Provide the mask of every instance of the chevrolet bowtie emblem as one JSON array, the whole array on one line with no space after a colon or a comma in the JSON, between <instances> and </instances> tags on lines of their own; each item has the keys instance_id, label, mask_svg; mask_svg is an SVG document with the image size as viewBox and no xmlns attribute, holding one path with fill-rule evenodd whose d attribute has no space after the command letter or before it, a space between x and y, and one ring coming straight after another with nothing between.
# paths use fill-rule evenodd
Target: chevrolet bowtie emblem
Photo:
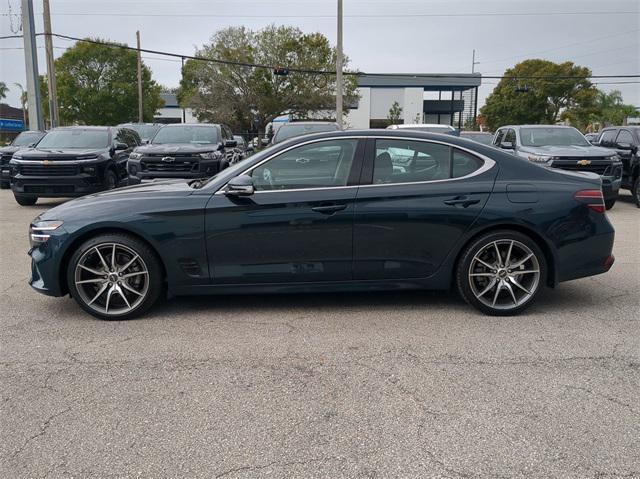
<instances>
[{"instance_id":1,"label":"chevrolet bowtie emblem","mask_svg":"<svg viewBox=\"0 0 640 479\"><path fill-rule=\"evenodd\" d=\"M49 160L43 160L43 165L48 165L50 163Z\"/></svg>"},{"instance_id":2,"label":"chevrolet bowtie emblem","mask_svg":"<svg viewBox=\"0 0 640 479\"><path fill-rule=\"evenodd\" d=\"M175 159L174 157L166 156L167 157L162 157L161 161L169 163L171 163L175 161Z\"/></svg>"},{"instance_id":3,"label":"chevrolet bowtie emblem","mask_svg":"<svg viewBox=\"0 0 640 479\"><path fill-rule=\"evenodd\" d=\"M591 161L586 159L585 159L577 161L577 164L583 166L587 166L591 164Z\"/></svg>"}]
</instances>

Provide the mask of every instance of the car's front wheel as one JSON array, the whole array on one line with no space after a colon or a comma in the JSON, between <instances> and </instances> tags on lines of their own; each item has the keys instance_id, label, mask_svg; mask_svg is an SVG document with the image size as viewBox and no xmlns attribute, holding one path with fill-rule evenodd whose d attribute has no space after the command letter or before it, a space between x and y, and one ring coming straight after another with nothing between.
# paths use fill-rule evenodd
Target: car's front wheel
<instances>
[{"instance_id":1,"label":"car's front wheel","mask_svg":"<svg viewBox=\"0 0 640 479\"><path fill-rule=\"evenodd\" d=\"M35 205L38 199L37 197L29 196L18 195L14 195L14 197L17 203L22 206L31 206Z\"/></svg>"},{"instance_id":2,"label":"car's front wheel","mask_svg":"<svg viewBox=\"0 0 640 479\"><path fill-rule=\"evenodd\" d=\"M608 200L605 200L605 206L606 210L608 210L612 209L616 202L616 199L612 199Z\"/></svg>"},{"instance_id":3,"label":"car's front wheel","mask_svg":"<svg viewBox=\"0 0 640 479\"><path fill-rule=\"evenodd\" d=\"M543 253L536 243L525 235L514 231L497 231L482 236L471 243L464 251L458 264L456 276L458 290L465 301L485 313L491 315L513 315L522 311L530 305L543 287L546 276L546 261Z\"/></svg>"},{"instance_id":4,"label":"car's front wheel","mask_svg":"<svg viewBox=\"0 0 640 479\"><path fill-rule=\"evenodd\" d=\"M155 253L147 244L132 236L124 234L102 234L87 240L73 253L67 268L67 281L70 294L84 310L99 318L111 320L128 319L142 314L157 301L162 291L163 283L162 267Z\"/></svg>"}]
</instances>

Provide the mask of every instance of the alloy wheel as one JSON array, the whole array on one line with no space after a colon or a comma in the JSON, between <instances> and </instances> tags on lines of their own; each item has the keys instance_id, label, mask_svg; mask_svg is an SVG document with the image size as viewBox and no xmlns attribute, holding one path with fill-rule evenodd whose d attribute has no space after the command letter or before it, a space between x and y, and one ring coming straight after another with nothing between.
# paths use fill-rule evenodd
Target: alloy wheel
<instances>
[{"instance_id":1,"label":"alloy wheel","mask_svg":"<svg viewBox=\"0 0 640 479\"><path fill-rule=\"evenodd\" d=\"M141 256L132 249L122 244L113 242L98 244L89 249L81 256L76 265L74 276L75 286L82 301L90 308L101 314L113 316L129 313L138 307L145 299L149 290L149 272L147 266Z\"/></svg>"},{"instance_id":2,"label":"alloy wheel","mask_svg":"<svg viewBox=\"0 0 640 479\"><path fill-rule=\"evenodd\" d=\"M472 292L478 301L491 308L506 310L516 308L524 304L535 294L540 282L540 265L534 252L526 245L516 240L506 239L497 240L487 244L476 253L471 261L468 274L468 279Z\"/></svg>"}]
</instances>

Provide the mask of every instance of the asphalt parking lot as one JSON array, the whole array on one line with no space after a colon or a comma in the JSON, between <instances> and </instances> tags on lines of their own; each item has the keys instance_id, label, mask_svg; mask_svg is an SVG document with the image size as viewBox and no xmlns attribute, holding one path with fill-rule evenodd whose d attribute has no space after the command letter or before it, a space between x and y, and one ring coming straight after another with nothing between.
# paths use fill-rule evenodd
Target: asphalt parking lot
<instances>
[{"instance_id":1,"label":"asphalt parking lot","mask_svg":"<svg viewBox=\"0 0 640 479\"><path fill-rule=\"evenodd\" d=\"M27 283L29 272L27 229L30 219L56 202L44 200L33 207L19 207L8 190L0 190L0 302L0 478L206 477L534 477L589 478L640 477L640 212L625 195L608 215L616 227L615 266L608 274L561 285L556 291L546 291L535 306L519 317L497 318L481 316L454 295L414 292L190 298L177 298L163 303L144 318L125 322L102 322L84 314L71 299L48 298L31 291Z\"/></svg>"}]
</instances>

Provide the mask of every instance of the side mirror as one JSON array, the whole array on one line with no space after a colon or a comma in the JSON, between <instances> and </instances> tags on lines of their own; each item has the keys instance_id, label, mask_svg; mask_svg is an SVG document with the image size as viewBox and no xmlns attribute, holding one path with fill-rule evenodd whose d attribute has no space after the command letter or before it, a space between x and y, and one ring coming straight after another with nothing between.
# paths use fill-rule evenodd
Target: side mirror
<instances>
[{"instance_id":1,"label":"side mirror","mask_svg":"<svg viewBox=\"0 0 640 479\"><path fill-rule=\"evenodd\" d=\"M626 143L622 142L624 143L617 143L616 145L616 149L629 151L633 149L633 147L630 143Z\"/></svg>"},{"instance_id":2,"label":"side mirror","mask_svg":"<svg viewBox=\"0 0 640 479\"><path fill-rule=\"evenodd\" d=\"M255 190L252 178L247 175L241 175L231 179L227 184L224 193L228 196L235 196L239 197L250 196L254 194Z\"/></svg>"},{"instance_id":3,"label":"side mirror","mask_svg":"<svg viewBox=\"0 0 640 479\"><path fill-rule=\"evenodd\" d=\"M512 142L504 141L500 144L500 148L504 149L511 150L515 149L514 145Z\"/></svg>"},{"instance_id":4,"label":"side mirror","mask_svg":"<svg viewBox=\"0 0 640 479\"><path fill-rule=\"evenodd\" d=\"M127 150L130 147L125 143L121 142L117 142L114 146L114 150L117 151Z\"/></svg>"},{"instance_id":5,"label":"side mirror","mask_svg":"<svg viewBox=\"0 0 640 479\"><path fill-rule=\"evenodd\" d=\"M233 148L237 146L237 141L235 140L225 140L224 145L227 148Z\"/></svg>"}]
</instances>

